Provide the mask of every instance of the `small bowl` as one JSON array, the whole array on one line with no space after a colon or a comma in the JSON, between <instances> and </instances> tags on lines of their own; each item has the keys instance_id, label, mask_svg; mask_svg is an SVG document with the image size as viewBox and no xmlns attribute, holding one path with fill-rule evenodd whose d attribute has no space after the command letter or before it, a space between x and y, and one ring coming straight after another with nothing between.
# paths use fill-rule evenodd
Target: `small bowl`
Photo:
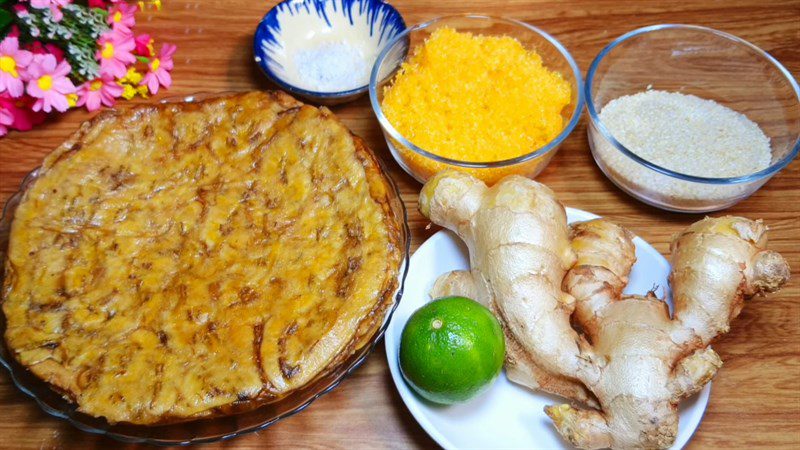
<instances>
[{"instance_id":1,"label":"small bowl","mask_svg":"<svg viewBox=\"0 0 800 450\"><path fill-rule=\"evenodd\" d=\"M438 18L412 27L397 36L383 49L373 67L369 87L371 104L381 126L390 151L401 167L422 184L440 170L455 169L467 172L491 184L507 175L518 174L532 178L539 174L547 165L561 144L573 130L579 121L584 102L581 73L573 58L560 42L540 29L520 21L489 16L464 14ZM548 69L559 72L571 86L571 103L562 111L565 127L556 137L546 144L521 156L501 161L479 162L460 161L439 156L417 146L395 129L384 114L381 104L385 88L392 82L394 75L406 58L410 47L420 45L437 29L447 27L460 31L481 35L511 36L521 42L526 48L535 50L540 56Z\"/></svg>"},{"instance_id":2,"label":"small bowl","mask_svg":"<svg viewBox=\"0 0 800 450\"><path fill-rule=\"evenodd\" d=\"M267 77L282 88L302 98L326 105L342 103L353 100L367 91L370 70L377 56L389 41L406 29L405 22L395 8L381 0L285 0L271 9L260 22L255 33L253 46L255 61ZM324 76L328 79L314 79L313 74Z\"/></svg>"},{"instance_id":3,"label":"small bowl","mask_svg":"<svg viewBox=\"0 0 800 450\"><path fill-rule=\"evenodd\" d=\"M752 44L730 34L699 26L667 24L637 29L618 38L603 49L590 66L585 87L590 121L588 128L589 141L595 161L608 178L626 193L650 205L670 211L700 213L725 209L748 197L793 160L800 149L800 90L796 81L786 69L770 55ZM619 142L600 119L599 113L608 102L621 96L637 93L652 89L690 94L713 101L743 114L756 123L770 140L772 151L770 166L758 172L732 178L707 178L676 172L641 158Z\"/></svg>"}]
</instances>

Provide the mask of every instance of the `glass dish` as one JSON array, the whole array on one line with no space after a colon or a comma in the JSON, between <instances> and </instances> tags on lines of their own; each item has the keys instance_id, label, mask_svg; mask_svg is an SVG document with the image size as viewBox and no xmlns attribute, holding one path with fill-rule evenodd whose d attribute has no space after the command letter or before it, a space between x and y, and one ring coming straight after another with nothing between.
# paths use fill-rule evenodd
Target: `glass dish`
<instances>
[{"instance_id":1,"label":"glass dish","mask_svg":"<svg viewBox=\"0 0 800 450\"><path fill-rule=\"evenodd\" d=\"M248 433L262 430L280 420L302 411L318 398L330 391L364 362L383 335L402 295L408 267L410 248L410 232L408 226L407 213L396 185L389 176L385 175L389 182L391 190L391 210L402 227L401 240L403 259L398 276L399 284L393 304L385 313L382 325L363 346L331 372L312 381L303 388L275 402L233 415L157 426L141 426L126 424L110 424L105 420L87 415L78 411L75 404L67 400L17 362L7 347L4 337L6 326L5 316L0 311L0 364L8 370L14 383L21 391L34 399L46 413L65 420L83 431L107 436L116 440L128 443L142 443L165 446L185 445L226 440ZM24 179L19 190L7 200L0 218L0 261L5 261L11 224L15 211L28 187L37 180L40 173L38 167ZM179 99L168 99L164 101L195 101L224 94L197 94ZM377 158L384 174L388 173L382 161ZM4 274L0 270L0 286L2 286Z\"/></svg>"},{"instance_id":2,"label":"glass dish","mask_svg":"<svg viewBox=\"0 0 800 450\"><path fill-rule=\"evenodd\" d=\"M581 73L572 56L556 39L538 28L516 20L479 15L467 15L441 17L412 27L395 37L382 51L378 57L372 71L369 88L371 105L381 127L393 157L406 172L422 183L439 171L446 169L455 169L468 172L488 183L492 183L509 174L518 174L533 178L545 168L562 143L573 130L579 121L584 102ZM436 155L414 144L395 129L384 114L381 105L385 89L391 82L395 74L408 55L409 49L421 44L437 29L442 27L449 27L456 30L481 35L503 35L515 38L528 48L533 49L540 55L546 68L561 73L571 86L571 103L562 111L565 127L557 136L545 145L521 156L507 160L488 162L470 162L451 159Z\"/></svg>"},{"instance_id":3,"label":"glass dish","mask_svg":"<svg viewBox=\"0 0 800 450\"><path fill-rule=\"evenodd\" d=\"M595 161L608 178L625 192L646 203L665 210L699 213L724 209L748 197L793 160L800 149L800 90L794 77L772 56L753 45L732 35L705 27L667 24L637 29L618 38L603 49L590 66L585 87L589 116L588 137ZM633 94L649 89L679 92L714 101L745 115L759 126L770 140L772 151L770 167L755 173L731 178L707 178L679 173L643 159L620 143L600 120L599 113L608 102L621 96Z\"/></svg>"}]
</instances>

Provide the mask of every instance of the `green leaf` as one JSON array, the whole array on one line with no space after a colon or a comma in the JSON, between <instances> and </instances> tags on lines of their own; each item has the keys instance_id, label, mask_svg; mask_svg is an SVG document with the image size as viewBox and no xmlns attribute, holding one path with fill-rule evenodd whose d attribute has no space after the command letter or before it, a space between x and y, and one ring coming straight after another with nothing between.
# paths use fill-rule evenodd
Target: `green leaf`
<instances>
[{"instance_id":1,"label":"green leaf","mask_svg":"<svg viewBox=\"0 0 800 450\"><path fill-rule=\"evenodd\" d=\"M0 36L4 36L6 30L13 21L13 17L10 12L4 9L0 9ZM5 0L0 0L1 3Z\"/></svg>"}]
</instances>

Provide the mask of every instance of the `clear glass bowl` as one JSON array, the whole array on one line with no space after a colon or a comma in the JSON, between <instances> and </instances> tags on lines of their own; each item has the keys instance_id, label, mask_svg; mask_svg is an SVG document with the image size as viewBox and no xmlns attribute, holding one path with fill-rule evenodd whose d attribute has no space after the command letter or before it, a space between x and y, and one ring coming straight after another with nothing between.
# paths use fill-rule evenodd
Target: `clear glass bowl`
<instances>
[{"instance_id":1,"label":"clear glass bowl","mask_svg":"<svg viewBox=\"0 0 800 450\"><path fill-rule=\"evenodd\" d=\"M671 211L700 213L724 209L748 197L793 160L800 148L800 90L796 81L782 65L766 52L735 36L705 27L667 24L638 29L621 36L603 49L589 67L585 89L590 118L588 137L595 161L608 178L628 194L648 204ZM762 171L734 178L705 178L676 172L643 159L621 144L599 118L599 113L608 102L621 96L638 93L647 89L679 92L714 101L745 115L759 126L770 140L772 151L771 165Z\"/></svg>"},{"instance_id":2,"label":"clear glass bowl","mask_svg":"<svg viewBox=\"0 0 800 450\"><path fill-rule=\"evenodd\" d=\"M0 365L7 369L15 385L24 393L33 398L46 413L65 420L82 431L106 436L127 443L143 443L162 446L180 446L226 440L248 433L262 430L282 419L302 411L314 401L334 388L365 361L383 335L402 296L408 268L410 249L410 232L408 226L407 213L396 184L390 177L386 176L390 186L390 208L401 227L401 249L404 253L399 273L399 284L392 306L385 311L382 324L367 341L348 358L340 362L334 370L311 381L304 387L277 401L231 415L156 426L145 426L120 423L112 424L101 418L92 417L77 410L77 406L17 362L7 347L5 339L6 320L0 309ZM18 191L7 200L0 216L0 264L5 261L10 231L14 213L28 187L35 182L40 173L38 168L26 176ZM166 99L161 102L196 101L225 94L199 93L191 96ZM0 268L0 286L3 285L4 271ZM388 173L382 161L376 157L384 173Z\"/></svg>"},{"instance_id":3,"label":"clear glass bowl","mask_svg":"<svg viewBox=\"0 0 800 450\"><path fill-rule=\"evenodd\" d=\"M584 102L581 73L572 56L556 39L538 28L516 20L479 15L466 14L438 18L412 27L395 37L380 53L373 68L369 85L370 99L392 155L406 172L422 183L439 171L446 169L456 169L468 172L490 184L509 174L518 174L534 178L545 168L561 144L573 130L579 121ZM521 156L503 161L475 162L460 161L439 156L417 146L395 129L384 114L381 106L385 89L392 81L395 74L408 55L409 49L421 44L437 29L443 27L449 27L456 30L481 35L501 35L515 38L528 48L536 51L542 58L545 67L560 73L570 84L572 93L571 102L562 112L565 127L555 138L542 147L536 148Z\"/></svg>"}]
</instances>

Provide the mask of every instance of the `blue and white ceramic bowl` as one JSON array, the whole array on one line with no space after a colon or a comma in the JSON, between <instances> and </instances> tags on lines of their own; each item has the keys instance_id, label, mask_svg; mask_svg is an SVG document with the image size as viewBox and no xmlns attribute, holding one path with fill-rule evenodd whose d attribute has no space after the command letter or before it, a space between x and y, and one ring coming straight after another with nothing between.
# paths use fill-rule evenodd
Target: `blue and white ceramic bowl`
<instances>
[{"instance_id":1,"label":"blue and white ceramic bowl","mask_svg":"<svg viewBox=\"0 0 800 450\"><path fill-rule=\"evenodd\" d=\"M330 104L342 103L354 99L367 91L371 69L378 55L385 45L406 29L405 22L395 8L381 0L285 0L270 10L258 25L254 39L254 51L255 61L267 76L282 88L296 95L319 103Z\"/></svg>"}]
</instances>

